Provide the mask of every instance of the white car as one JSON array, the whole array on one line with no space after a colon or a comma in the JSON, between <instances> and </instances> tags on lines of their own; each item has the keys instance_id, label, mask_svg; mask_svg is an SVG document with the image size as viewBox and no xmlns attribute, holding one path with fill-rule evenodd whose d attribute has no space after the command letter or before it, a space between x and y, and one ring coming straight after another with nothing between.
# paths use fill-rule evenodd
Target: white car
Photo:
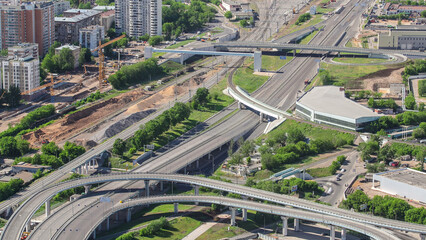
<instances>
[{"instance_id":1,"label":"white car","mask_svg":"<svg viewBox=\"0 0 426 240\"><path fill-rule=\"evenodd\" d=\"M342 167L341 172L345 172L347 170L343 168Z\"/></svg>"}]
</instances>

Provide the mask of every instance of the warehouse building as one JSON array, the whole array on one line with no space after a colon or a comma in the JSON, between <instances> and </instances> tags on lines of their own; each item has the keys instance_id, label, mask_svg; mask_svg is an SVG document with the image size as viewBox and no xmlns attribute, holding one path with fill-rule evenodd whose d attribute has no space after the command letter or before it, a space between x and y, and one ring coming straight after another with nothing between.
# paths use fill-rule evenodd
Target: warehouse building
<instances>
[{"instance_id":1,"label":"warehouse building","mask_svg":"<svg viewBox=\"0 0 426 240\"><path fill-rule=\"evenodd\" d=\"M363 128L372 122L378 120L381 115L374 112L370 109L359 104L345 97L344 90L343 88L335 86L322 86L318 87L314 87L303 95L296 103L296 114L302 118L318 123L331 125L347 129L358 131L363 130Z\"/></svg>"},{"instance_id":2,"label":"warehouse building","mask_svg":"<svg viewBox=\"0 0 426 240\"><path fill-rule=\"evenodd\" d=\"M426 26L398 26L397 29L390 29L388 33L379 34L379 49L390 49L415 50L422 49L426 48Z\"/></svg>"},{"instance_id":3,"label":"warehouse building","mask_svg":"<svg viewBox=\"0 0 426 240\"><path fill-rule=\"evenodd\" d=\"M379 190L393 195L397 195L401 197L426 203L426 173L407 168L403 168L405 169L400 169L379 173L373 175L373 189ZM381 182L377 187L375 184L376 182Z\"/></svg>"}]
</instances>

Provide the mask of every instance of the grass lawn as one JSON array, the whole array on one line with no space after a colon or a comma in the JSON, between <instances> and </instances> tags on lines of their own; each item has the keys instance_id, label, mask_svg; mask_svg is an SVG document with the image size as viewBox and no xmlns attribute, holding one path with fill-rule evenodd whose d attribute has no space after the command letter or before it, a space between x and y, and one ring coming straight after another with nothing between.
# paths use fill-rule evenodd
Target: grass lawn
<instances>
[{"instance_id":1,"label":"grass lawn","mask_svg":"<svg viewBox=\"0 0 426 240\"><path fill-rule=\"evenodd\" d=\"M307 173L311 175L313 177L317 178L330 176L332 175L328 167L323 167L325 168L317 168L307 169Z\"/></svg>"},{"instance_id":2,"label":"grass lawn","mask_svg":"<svg viewBox=\"0 0 426 240\"><path fill-rule=\"evenodd\" d=\"M356 80L363 77L381 70L403 66L403 64L387 65L381 65L361 66L357 66L337 65L333 64L321 63L321 67L329 72L333 81L333 85L349 87L350 88L359 88L360 83Z\"/></svg>"},{"instance_id":3,"label":"grass lawn","mask_svg":"<svg viewBox=\"0 0 426 240\"><path fill-rule=\"evenodd\" d=\"M233 81L235 85L237 85L245 90L250 93L254 91L258 88L265 82L267 81L268 77L269 76L262 76L254 75L253 72L253 64L254 60L249 58L247 58L244 63L243 66L238 69L235 73L233 77Z\"/></svg>"},{"instance_id":4,"label":"grass lawn","mask_svg":"<svg viewBox=\"0 0 426 240\"><path fill-rule=\"evenodd\" d=\"M323 21L322 16L322 14L316 14L315 16L310 19L310 20L299 25L293 25L288 28L286 32L289 32L286 34L289 34L300 30L314 25L319 23ZM320 8L317 8L317 10L318 12Z\"/></svg>"},{"instance_id":5,"label":"grass lawn","mask_svg":"<svg viewBox=\"0 0 426 240\"><path fill-rule=\"evenodd\" d=\"M138 236L135 238L140 239L148 239L152 240L163 239L181 239L190 233L194 230L199 226L201 225L201 222L192 218L188 217L180 217L169 222L173 225L168 229L162 229L154 234L154 236L146 237L142 237Z\"/></svg>"},{"instance_id":6,"label":"grass lawn","mask_svg":"<svg viewBox=\"0 0 426 240\"><path fill-rule=\"evenodd\" d=\"M352 42L350 39L345 45L345 47L349 47L352 48L353 46Z\"/></svg>"},{"instance_id":7,"label":"grass lawn","mask_svg":"<svg viewBox=\"0 0 426 240\"><path fill-rule=\"evenodd\" d=\"M281 56L274 56L262 55L262 69L268 71L277 71L291 60L293 59L293 57L289 57L287 56L285 60L281 60L280 57Z\"/></svg>"},{"instance_id":8,"label":"grass lawn","mask_svg":"<svg viewBox=\"0 0 426 240\"><path fill-rule=\"evenodd\" d=\"M165 52L153 52L153 55L151 56L159 58L157 57L162 56L166 54Z\"/></svg>"},{"instance_id":9,"label":"grass lawn","mask_svg":"<svg viewBox=\"0 0 426 240\"><path fill-rule=\"evenodd\" d=\"M168 49L175 49L179 47L183 46L196 40L192 39L188 39L190 40L186 40L178 42L175 44L171 45L165 48Z\"/></svg>"},{"instance_id":10,"label":"grass lawn","mask_svg":"<svg viewBox=\"0 0 426 240\"><path fill-rule=\"evenodd\" d=\"M180 70L184 68L185 68L185 66L181 64L177 63L173 61L167 61L161 65L166 73L171 74Z\"/></svg>"},{"instance_id":11,"label":"grass lawn","mask_svg":"<svg viewBox=\"0 0 426 240\"><path fill-rule=\"evenodd\" d=\"M302 39L299 43L300 44L308 44L312 39L318 32L318 30L317 30L315 31L314 31Z\"/></svg>"},{"instance_id":12,"label":"grass lawn","mask_svg":"<svg viewBox=\"0 0 426 240\"><path fill-rule=\"evenodd\" d=\"M133 169L133 162L124 160L124 159L116 157L112 157L109 159L111 166L109 167L113 168L128 169L128 170Z\"/></svg>"},{"instance_id":13,"label":"grass lawn","mask_svg":"<svg viewBox=\"0 0 426 240\"><path fill-rule=\"evenodd\" d=\"M336 62L348 63L359 64L379 63L387 62L387 60L386 59L372 58L354 58L346 57L342 58L343 57L339 58L334 58L333 60Z\"/></svg>"},{"instance_id":14,"label":"grass lawn","mask_svg":"<svg viewBox=\"0 0 426 240\"><path fill-rule=\"evenodd\" d=\"M233 226L229 226L230 225L228 224L222 223L218 223L212 227L196 239L197 240L206 240L204 239L214 240L233 237L237 235L239 235L245 232L245 230L241 228ZM229 227L229 231L228 232L228 227Z\"/></svg>"}]
</instances>

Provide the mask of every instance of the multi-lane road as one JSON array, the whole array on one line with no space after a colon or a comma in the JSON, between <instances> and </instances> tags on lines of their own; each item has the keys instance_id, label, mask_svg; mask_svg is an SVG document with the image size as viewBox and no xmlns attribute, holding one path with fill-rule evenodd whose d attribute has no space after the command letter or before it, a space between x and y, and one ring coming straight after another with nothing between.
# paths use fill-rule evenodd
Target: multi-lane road
<instances>
[{"instance_id":1,"label":"multi-lane road","mask_svg":"<svg viewBox=\"0 0 426 240\"><path fill-rule=\"evenodd\" d=\"M230 138L237 137L257 127L258 118L255 114L248 111L240 111L206 132L187 141L170 151L144 165L135 171L140 172L175 172L214 149L213 143L222 143ZM93 195L76 201L60 209L38 227L31 237L35 239L50 239L58 229L66 229L57 237L61 239L82 238L89 231L95 219L101 218L103 213L100 209L107 210L108 206L97 203L99 195ZM313 58L304 59L296 58L273 77L258 91L253 95L258 99L284 110L288 109L295 101L298 90L303 88L305 79L315 76L318 64ZM95 149L90 151L50 176L40 183L30 188L19 200L29 196L40 190L44 186L53 182L64 174L79 166L90 158L111 147L116 138L127 139L138 127L140 123L116 136ZM319 33L312 41L317 44L324 44L329 45L334 44L335 39L339 37L341 33L347 30L348 25L340 23L349 19L359 22L359 17L365 8L360 5L357 7L351 2L342 14L334 16L337 27L329 27ZM116 182L107 184L99 189L98 194L109 192L112 200L116 202L128 197L133 193L129 192L112 193L115 189L124 188L130 189L141 188L141 182ZM280 11L279 6L271 12L264 11L264 16L275 12L274 16ZM155 117L162 111L143 120L145 122ZM355 29L350 28L351 32L346 33L354 35ZM266 20L263 25L266 27L271 23ZM267 31L261 28L260 33ZM0 206L4 208L8 204L4 204ZM20 209L25 213L25 208ZM13 227L14 224L7 224ZM9 232L7 228L5 233Z\"/></svg>"},{"instance_id":2,"label":"multi-lane road","mask_svg":"<svg viewBox=\"0 0 426 240\"><path fill-rule=\"evenodd\" d=\"M426 226L424 225L404 222L372 216L325 205L302 199L294 198L294 197L248 187L197 176L173 174L151 173L125 173L121 174L114 174L95 176L79 179L58 184L42 191L23 203L22 208L19 213L11 218L8 223L8 227L3 235L3 239L16 239L24 229L26 223L30 221L31 217L44 202L55 195L60 191L81 186L114 181L132 181L139 180L139 184L144 180L156 181L177 182L206 187L219 190L238 194L259 200L266 201L282 205L317 213L326 216L331 216L357 223L386 228L408 231L426 234ZM84 227L73 229L69 229L60 235L60 239L66 236L70 237L75 236L75 232L86 233L90 230L98 219L102 219L105 214L105 211L114 205L112 204L99 203L97 209L97 215L82 217L86 214L82 214L79 218L79 222L83 219L91 219L92 223L88 224ZM37 231L29 237L36 239L40 239L38 234L47 231ZM56 214L52 218L63 218L68 220L67 216ZM78 212L78 207L74 204L73 212ZM112 203L119 203L114 197Z\"/></svg>"}]
</instances>

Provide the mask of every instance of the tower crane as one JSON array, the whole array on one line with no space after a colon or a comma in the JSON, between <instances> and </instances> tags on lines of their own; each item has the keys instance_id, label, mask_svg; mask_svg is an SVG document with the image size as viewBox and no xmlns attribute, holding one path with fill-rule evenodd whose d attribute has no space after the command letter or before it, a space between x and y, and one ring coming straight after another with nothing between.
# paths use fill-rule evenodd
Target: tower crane
<instances>
[{"instance_id":1,"label":"tower crane","mask_svg":"<svg viewBox=\"0 0 426 240\"><path fill-rule=\"evenodd\" d=\"M125 36L126 35L121 35L121 36L111 40L103 44L102 45L100 41L99 44L99 46L90 52L93 52L99 51L99 88L101 88L103 80L105 79L104 60L105 56L104 58L103 48L107 46L124 38Z\"/></svg>"}]
</instances>

